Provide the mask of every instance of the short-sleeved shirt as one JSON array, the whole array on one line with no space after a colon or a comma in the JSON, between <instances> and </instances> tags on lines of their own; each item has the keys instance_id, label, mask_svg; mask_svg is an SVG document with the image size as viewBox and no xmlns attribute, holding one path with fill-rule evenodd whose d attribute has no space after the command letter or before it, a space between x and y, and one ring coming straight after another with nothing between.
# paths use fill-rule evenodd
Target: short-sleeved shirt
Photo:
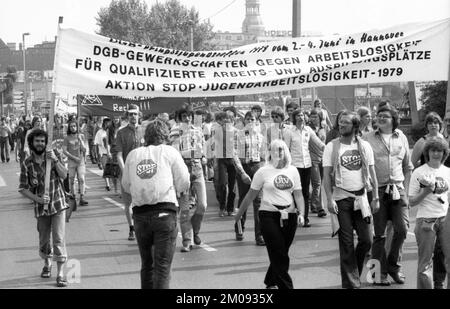
<instances>
[{"instance_id":1,"label":"short-sleeved shirt","mask_svg":"<svg viewBox=\"0 0 450 309\"><path fill-rule=\"evenodd\" d=\"M94 145L98 145L99 149L99 154L100 156L109 154L108 153L108 151L105 147L104 144L104 140L105 140L107 144L107 133L105 130L101 129L96 133L94 141Z\"/></svg>"},{"instance_id":2,"label":"short-sleeved shirt","mask_svg":"<svg viewBox=\"0 0 450 309\"><path fill-rule=\"evenodd\" d=\"M340 188L349 191L358 191L364 187L362 168L362 161L360 152L357 143L353 142L349 145L339 143L340 147L338 152L340 168L340 174L342 187ZM332 156L333 148L333 142L326 144L323 156L323 167L333 167L334 164ZM367 163L369 166L374 165L374 156L370 144L365 141L361 141L361 144L364 148L367 155ZM339 175L335 176L339 178Z\"/></svg>"},{"instance_id":3,"label":"short-sleeved shirt","mask_svg":"<svg viewBox=\"0 0 450 309\"><path fill-rule=\"evenodd\" d=\"M137 148L144 144L143 137L139 136L138 131L139 133L138 126L133 127L129 125L117 131L116 144L117 148L115 149L119 152L122 152L122 156L124 161L125 162L128 155L132 150Z\"/></svg>"},{"instance_id":4,"label":"short-sleeved shirt","mask_svg":"<svg viewBox=\"0 0 450 309\"><path fill-rule=\"evenodd\" d=\"M82 153L81 143L85 144L84 143L84 136L82 135L69 135L64 138L63 146L67 147L67 152L74 156L79 158L81 159L81 163L80 164L84 164L84 153ZM69 158L68 160L69 166L75 166L80 165L74 161Z\"/></svg>"},{"instance_id":5,"label":"short-sleeved shirt","mask_svg":"<svg viewBox=\"0 0 450 309\"><path fill-rule=\"evenodd\" d=\"M293 206L293 198L292 194L294 190L301 190L301 185L299 173L295 167L291 165L282 169L278 169L269 164L267 164L258 170L254 176L251 185L251 189L256 190L263 190L262 199L260 210L267 211L279 211L274 205L281 206L286 206L291 205L288 212L295 212L295 208Z\"/></svg>"},{"instance_id":6,"label":"short-sleeved shirt","mask_svg":"<svg viewBox=\"0 0 450 309\"><path fill-rule=\"evenodd\" d=\"M448 193L450 182L450 168L443 165L437 169L431 168L428 164L424 164L416 169L412 174L409 186L409 196L416 196L420 191L420 184L418 179L425 175L432 176L439 182L439 186L447 189L446 191L439 195L432 193L427 195L419 204L416 218L438 218L446 216L449 206Z\"/></svg>"}]
</instances>

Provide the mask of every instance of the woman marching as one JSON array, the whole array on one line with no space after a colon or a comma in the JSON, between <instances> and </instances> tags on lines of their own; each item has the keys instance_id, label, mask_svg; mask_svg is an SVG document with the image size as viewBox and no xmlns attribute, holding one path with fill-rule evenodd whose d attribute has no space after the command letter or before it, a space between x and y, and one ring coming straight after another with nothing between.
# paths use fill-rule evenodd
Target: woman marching
<instances>
[{"instance_id":1,"label":"woman marching","mask_svg":"<svg viewBox=\"0 0 450 309\"><path fill-rule=\"evenodd\" d=\"M270 265L267 271L264 282L267 288L293 289L293 283L288 271L290 262L288 252L293 241L298 224L303 225L304 221L304 203L300 178L296 168L291 165L291 156L286 143L281 140L277 139L270 144L268 153L267 164L259 169L255 174L252 181L250 189L244 199L235 218L236 225L240 222L240 218L262 189L262 202L259 211L260 226L263 238L265 240L270 262Z\"/></svg>"}]
</instances>

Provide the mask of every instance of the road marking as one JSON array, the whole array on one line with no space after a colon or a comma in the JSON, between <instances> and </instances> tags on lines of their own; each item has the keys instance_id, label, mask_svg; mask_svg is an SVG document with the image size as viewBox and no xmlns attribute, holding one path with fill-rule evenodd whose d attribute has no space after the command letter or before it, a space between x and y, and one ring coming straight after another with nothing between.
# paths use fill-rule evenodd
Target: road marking
<instances>
[{"instance_id":1,"label":"road marking","mask_svg":"<svg viewBox=\"0 0 450 309\"><path fill-rule=\"evenodd\" d=\"M125 209L124 205L123 205L112 199L107 197L103 197L104 200L124 210Z\"/></svg>"},{"instance_id":2,"label":"road marking","mask_svg":"<svg viewBox=\"0 0 450 309\"><path fill-rule=\"evenodd\" d=\"M209 245L202 243L201 245L197 246L198 245L193 245L194 249L195 247L199 247L209 252L217 252L218 250L214 248L209 246ZM178 238L182 238L182 236L180 232L178 232Z\"/></svg>"},{"instance_id":3,"label":"road marking","mask_svg":"<svg viewBox=\"0 0 450 309\"><path fill-rule=\"evenodd\" d=\"M0 176L0 187L6 186L6 184L2 176Z\"/></svg>"},{"instance_id":4,"label":"road marking","mask_svg":"<svg viewBox=\"0 0 450 309\"><path fill-rule=\"evenodd\" d=\"M201 244L200 247L209 252L214 252L218 251L217 249L213 248L206 244Z\"/></svg>"},{"instance_id":5,"label":"road marking","mask_svg":"<svg viewBox=\"0 0 450 309\"><path fill-rule=\"evenodd\" d=\"M103 177L103 171L98 169L89 169L91 168L87 169L92 173L93 173L101 177Z\"/></svg>"}]
</instances>

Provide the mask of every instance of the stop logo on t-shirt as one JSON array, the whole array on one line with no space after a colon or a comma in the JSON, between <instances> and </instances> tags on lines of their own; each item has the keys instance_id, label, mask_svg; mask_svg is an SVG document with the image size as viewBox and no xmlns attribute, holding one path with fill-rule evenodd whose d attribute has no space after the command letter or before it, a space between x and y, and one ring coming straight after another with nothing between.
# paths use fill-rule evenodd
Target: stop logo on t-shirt
<instances>
[{"instance_id":1,"label":"stop logo on t-shirt","mask_svg":"<svg viewBox=\"0 0 450 309\"><path fill-rule=\"evenodd\" d=\"M361 157L359 150L346 150L342 155L340 158L341 160L341 166L347 169L348 170L355 171L360 170L362 166Z\"/></svg>"}]
</instances>

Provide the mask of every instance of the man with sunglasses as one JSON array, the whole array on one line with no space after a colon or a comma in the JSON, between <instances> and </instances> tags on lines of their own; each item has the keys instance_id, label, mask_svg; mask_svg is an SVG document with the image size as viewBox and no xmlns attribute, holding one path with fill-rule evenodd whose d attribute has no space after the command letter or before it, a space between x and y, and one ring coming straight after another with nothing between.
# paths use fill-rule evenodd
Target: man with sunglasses
<instances>
[{"instance_id":1,"label":"man with sunglasses","mask_svg":"<svg viewBox=\"0 0 450 309\"><path fill-rule=\"evenodd\" d=\"M399 119L397 111L389 104L381 104L377 112L377 129L363 136L371 145L374 153L376 174L378 182L378 195L380 199L380 210L373 216L375 234L372 249L372 258L378 260L381 265L381 276L379 281L373 283L376 285L389 286L390 282L387 277L388 273L397 284L404 284L406 278L400 271L401 266L399 258L409 225L409 218L408 191L410 178L413 167L410 154L408 141L405 135L398 129ZM387 220L391 220L394 232L390 248L385 249Z\"/></svg>"}]
</instances>

